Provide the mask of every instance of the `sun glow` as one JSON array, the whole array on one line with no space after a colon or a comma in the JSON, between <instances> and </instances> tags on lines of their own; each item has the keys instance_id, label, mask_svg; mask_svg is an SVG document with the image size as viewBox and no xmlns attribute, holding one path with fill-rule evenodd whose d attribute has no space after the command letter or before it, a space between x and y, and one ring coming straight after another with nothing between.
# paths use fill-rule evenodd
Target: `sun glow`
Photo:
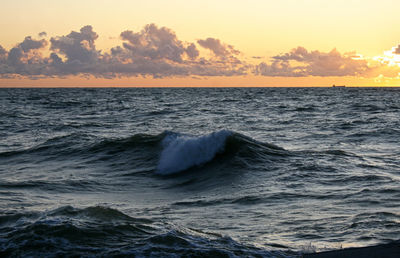
<instances>
[{"instance_id":1,"label":"sun glow","mask_svg":"<svg viewBox=\"0 0 400 258\"><path fill-rule=\"evenodd\" d=\"M398 54L396 54L396 47L393 47L391 50L385 51L383 55L381 56L377 56L373 58L374 60L386 65L391 66L396 66L400 67L400 55Z\"/></svg>"}]
</instances>

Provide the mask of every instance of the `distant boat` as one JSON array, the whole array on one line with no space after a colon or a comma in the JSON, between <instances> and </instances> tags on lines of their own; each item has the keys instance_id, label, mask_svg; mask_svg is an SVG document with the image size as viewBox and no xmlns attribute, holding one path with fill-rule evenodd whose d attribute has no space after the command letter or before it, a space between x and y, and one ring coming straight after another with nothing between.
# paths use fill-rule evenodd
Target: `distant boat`
<instances>
[{"instance_id":1,"label":"distant boat","mask_svg":"<svg viewBox=\"0 0 400 258\"><path fill-rule=\"evenodd\" d=\"M337 85L333 84L332 87L336 87L343 88L347 86L343 85Z\"/></svg>"}]
</instances>

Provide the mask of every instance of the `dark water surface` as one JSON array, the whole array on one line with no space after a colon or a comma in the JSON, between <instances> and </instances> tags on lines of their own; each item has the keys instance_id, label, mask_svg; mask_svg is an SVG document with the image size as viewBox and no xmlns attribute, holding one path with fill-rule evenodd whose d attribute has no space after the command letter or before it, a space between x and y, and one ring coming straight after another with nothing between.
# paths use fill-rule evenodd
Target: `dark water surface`
<instances>
[{"instance_id":1,"label":"dark water surface","mask_svg":"<svg viewBox=\"0 0 400 258\"><path fill-rule=\"evenodd\" d=\"M386 243L400 239L400 147L400 90L383 88L187 88L133 89L0 89L0 255L19 256L93 255L184 256L292 256L300 253L336 249L348 246L366 246Z\"/></svg>"}]
</instances>

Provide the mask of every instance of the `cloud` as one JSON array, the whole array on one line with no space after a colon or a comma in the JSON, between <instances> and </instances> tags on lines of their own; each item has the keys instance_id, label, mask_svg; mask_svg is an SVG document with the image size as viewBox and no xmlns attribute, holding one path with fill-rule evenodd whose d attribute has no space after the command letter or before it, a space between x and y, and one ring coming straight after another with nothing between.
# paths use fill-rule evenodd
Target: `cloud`
<instances>
[{"instance_id":1,"label":"cloud","mask_svg":"<svg viewBox=\"0 0 400 258\"><path fill-rule=\"evenodd\" d=\"M254 71L255 75L272 76L299 77L314 76L319 76L323 77L328 76L362 76L369 73L372 68L370 67L365 59L361 58L354 52L342 54L335 49L327 53L318 51L309 51L302 47L297 47L286 53L272 57L271 63L269 64L263 62L255 67Z\"/></svg>"},{"instance_id":2,"label":"cloud","mask_svg":"<svg viewBox=\"0 0 400 258\"><path fill-rule=\"evenodd\" d=\"M191 43L186 49L186 53L190 59L195 59L199 56L199 52L196 47L197 46L193 43Z\"/></svg>"},{"instance_id":3,"label":"cloud","mask_svg":"<svg viewBox=\"0 0 400 258\"><path fill-rule=\"evenodd\" d=\"M234 49L234 47L230 45L223 44L219 39L212 38L208 38L204 40L199 40L196 42L204 48L211 50L216 56L223 57L231 55L236 55L240 54L240 51Z\"/></svg>"},{"instance_id":4,"label":"cloud","mask_svg":"<svg viewBox=\"0 0 400 258\"><path fill-rule=\"evenodd\" d=\"M90 26L85 26L80 29L80 32L73 31L69 34L65 36L54 37L50 39L51 45L50 50L65 56L67 60L66 61L67 63L71 63L75 62L80 63L91 63L96 61L99 57L99 53L95 47L95 41L98 37L97 33L92 30L94 29Z\"/></svg>"},{"instance_id":5,"label":"cloud","mask_svg":"<svg viewBox=\"0 0 400 258\"><path fill-rule=\"evenodd\" d=\"M0 47L0 78L4 77L9 78L18 75L25 76L29 77L35 74L42 74L42 71L45 65L46 60L42 56L41 50L47 46L48 42L45 40L34 40L31 36L27 36L23 41L19 43L8 51L7 52L4 48Z\"/></svg>"},{"instance_id":6,"label":"cloud","mask_svg":"<svg viewBox=\"0 0 400 258\"><path fill-rule=\"evenodd\" d=\"M9 51L8 55L8 59L7 60L9 64L16 66L21 63L22 65L21 59L23 55L23 51L19 48L13 48Z\"/></svg>"},{"instance_id":7,"label":"cloud","mask_svg":"<svg viewBox=\"0 0 400 258\"><path fill-rule=\"evenodd\" d=\"M6 59L7 55L7 51L0 45L0 61Z\"/></svg>"},{"instance_id":8,"label":"cloud","mask_svg":"<svg viewBox=\"0 0 400 258\"><path fill-rule=\"evenodd\" d=\"M121 38L126 41L123 45L125 49L129 51L132 58L146 58L152 60L161 60L163 59L182 64L185 53L189 52L190 56L195 57L193 55L197 50L194 45L190 45L190 50L187 50L182 41L178 40L176 34L171 30L165 27L159 28L154 24L149 24L140 32L136 33L132 31L125 31L121 33Z\"/></svg>"},{"instance_id":9,"label":"cloud","mask_svg":"<svg viewBox=\"0 0 400 258\"><path fill-rule=\"evenodd\" d=\"M150 76L156 78L176 76L231 76L248 74L248 66L235 56L239 53L232 46L221 43L218 39L214 40L227 50L223 53L218 52L218 58L208 58L200 56L200 52L195 42L185 42L179 39L171 29L164 27L159 27L154 24L148 24L141 31L137 32L130 30L123 31L120 35L121 45L112 47L109 51L98 50L95 43L99 36L90 25L82 27L79 31L72 31L67 35L51 37L49 43L44 39L36 40L29 36L9 51L0 48L0 77L24 76L34 79L40 77L64 77L69 75L88 76L107 78L138 76ZM48 51L42 50L50 43ZM42 56L50 51L47 57ZM45 36L45 32L38 35Z\"/></svg>"},{"instance_id":10,"label":"cloud","mask_svg":"<svg viewBox=\"0 0 400 258\"><path fill-rule=\"evenodd\" d=\"M8 68L6 64L8 55L8 53L0 44L0 79L2 75L1 73L7 71Z\"/></svg>"},{"instance_id":11,"label":"cloud","mask_svg":"<svg viewBox=\"0 0 400 258\"><path fill-rule=\"evenodd\" d=\"M204 76L229 76L248 75L296 77L317 76L345 76L372 77L381 75L387 77L397 77L400 69L393 58L385 57L374 59L366 59L353 52L342 54L335 49L329 52L309 51L302 47L297 47L286 53L274 56L267 62L262 62L257 65L252 65L246 62L241 52L219 39L210 37L192 42L187 42L180 39L173 30L153 24L147 24L141 31L126 30L120 33L120 44L114 46L107 50L97 48L96 41L99 36L90 25L84 26L78 31L72 31L68 34L50 37L49 41L45 39L38 39L28 36L9 50L0 47L0 78L24 77L34 79L41 78L74 76L108 78L140 76L157 78L168 77L191 77L200 78ZM389 52L393 56L400 51L400 45ZM40 32L38 38L47 36L46 32ZM260 56L252 56L253 61L264 58ZM202 49L210 51L210 55L204 55Z\"/></svg>"},{"instance_id":12,"label":"cloud","mask_svg":"<svg viewBox=\"0 0 400 258\"><path fill-rule=\"evenodd\" d=\"M28 37L25 37L24 41L19 44L18 47L19 48L25 53L35 49L40 49L46 46L47 45L47 41L43 39L41 40L35 40L30 36L26 36Z\"/></svg>"},{"instance_id":13,"label":"cloud","mask_svg":"<svg viewBox=\"0 0 400 258\"><path fill-rule=\"evenodd\" d=\"M222 45L220 41L220 40L213 38L208 38L205 40L198 40L197 43L201 45L203 47L210 50L217 56L224 56L230 54L226 47L227 46Z\"/></svg>"},{"instance_id":14,"label":"cloud","mask_svg":"<svg viewBox=\"0 0 400 258\"><path fill-rule=\"evenodd\" d=\"M227 76L244 75L247 71L244 65L228 56L224 59L209 59L200 56L200 53L195 43L191 42L186 42L179 40L176 34L171 29L164 27L160 28L154 24L148 24L139 32L135 32L128 30L121 33L120 37L124 41L122 45L112 48L109 55L104 58L111 66L112 73L121 76L131 76L140 75L145 76L149 75L156 78L172 76Z\"/></svg>"}]
</instances>

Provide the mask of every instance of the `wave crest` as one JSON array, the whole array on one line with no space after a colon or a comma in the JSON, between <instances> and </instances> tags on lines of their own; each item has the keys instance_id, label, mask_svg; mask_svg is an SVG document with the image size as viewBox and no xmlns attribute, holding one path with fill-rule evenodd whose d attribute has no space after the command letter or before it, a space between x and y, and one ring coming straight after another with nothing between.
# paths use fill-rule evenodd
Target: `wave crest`
<instances>
[{"instance_id":1,"label":"wave crest","mask_svg":"<svg viewBox=\"0 0 400 258\"><path fill-rule=\"evenodd\" d=\"M157 168L157 174L166 175L180 172L192 167L201 165L210 161L215 157L215 155L224 151L225 144L227 137L233 134L231 131L226 130L223 130L209 134L197 137L172 133L168 134L162 141L163 148Z\"/></svg>"}]
</instances>

